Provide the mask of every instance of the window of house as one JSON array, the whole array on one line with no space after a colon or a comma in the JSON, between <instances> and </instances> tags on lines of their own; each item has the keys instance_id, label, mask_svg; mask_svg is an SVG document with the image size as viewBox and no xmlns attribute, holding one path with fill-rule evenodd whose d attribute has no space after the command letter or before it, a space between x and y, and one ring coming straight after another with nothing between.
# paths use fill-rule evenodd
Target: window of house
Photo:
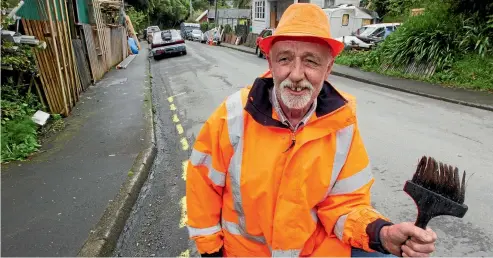
<instances>
[{"instance_id":1,"label":"window of house","mask_svg":"<svg viewBox=\"0 0 493 258\"><path fill-rule=\"evenodd\" d=\"M348 26L349 22L349 14L343 14L342 19L342 26Z\"/></svg>"},{"instance_id":2,"label":"window of house","mask_svg":"<svg viewBox=\"0 0 493 258\"><path fill-rule=\"evenodd\" d=\"M255 1L255 6L254 4L255 10L255 19L265 19L265 1Z\"/></svg>"}]
</instances>

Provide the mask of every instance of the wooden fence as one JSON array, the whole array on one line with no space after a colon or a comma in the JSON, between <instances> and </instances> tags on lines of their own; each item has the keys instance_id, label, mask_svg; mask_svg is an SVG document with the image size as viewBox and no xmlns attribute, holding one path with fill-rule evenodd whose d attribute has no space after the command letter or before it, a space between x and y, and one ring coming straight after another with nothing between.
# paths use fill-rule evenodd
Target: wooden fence
<instances>
[{"instance_id":1,"label":"wooden fence","mask_svg":"<svg viewBox=\"0 0 493 258\"><path fill-rule=\"evenodd\" d=\"M103 37L97 37L97 30L92 26L88 24L81 24L85 42L87 48L87 53L92 74L93 81L97 81L101 79L106 72L127 57L127 34L125 28L122 26L107 27L99 30L104 32L105 36ZM107 41L100 45L107 45L109 46L105 53L98 51L100 49L98 40L104 37Z\"/></svg>"},{"instance_id":2,"label":"wooden fence","mask_svg":"<svg viewBox=\"0 0 493 258\"><path fill-rule=\"evenodd\" d=\"M37 2L41 20L35 20L23 19L22 22L26 34L34 36L38 39L47 42L47 49L44 50L36 49L35 53L44 93L46 97L47 102L49 108L52 113L59 113L68 116L71 109L79 99L79 95L82 89L79 78L77 65L75 56L73 51L70 27L68 23L68 16L67 7L65 1L59 0L54 0L50 1L41 1Z\"/></svg>"},{"instance_id":3,"label":"wooden fence","mask_svg":"<svg viewBox=\"0 0 493 258\"><path fill-rule=\"evenodd\" d=\"M75 54L77 65L79 69L79 75L81 83L82 88L84 91L90 86L91 82L91 73L89 70L89 65L86 56L85 46L83 44L82 40L78 39L73 39L73 46Z\"/></svg>"},{"instance_id":4,"label":"wooden fence","mask_svg":"<svg viewBox=\"0 0 493 258\"><path fill-rule=\"evenodd\" d=\"M124 27L120 26L121 27L112 27L110 33L110 37L111 42L109 50L111 56L110 63L110 67L113 67L119 63L125 58L127 57L127 33Z\"/></svg>"},{"instance_id":5,"label":"wooden fence","mask_svg":"<svg viewBox=\"0 0 493 258\"><path fill-rule=\"evenodd\" d=\"M107 71L127 57L127 31L125 27L117 24L113 25L107 25L102 17L101 10L101 0L87 0L88 6L93 18L91 25L74 22L74 15L69 13L66 0L25 0L25 4L19 12L22 18L22 23L25 34L34 36L41 41L46 42L47 49L40 49L36 48L34 52L42 86L42 92L46 100L50 112L68 116L77 102L82 91L87 89L91 83L100 80ZM81 39L75 39L76 35L81 35ZM75 27L81 33L75 33L74 28ZM127 25L132 22L127 18Z\"/></svg>"}]
</instances>

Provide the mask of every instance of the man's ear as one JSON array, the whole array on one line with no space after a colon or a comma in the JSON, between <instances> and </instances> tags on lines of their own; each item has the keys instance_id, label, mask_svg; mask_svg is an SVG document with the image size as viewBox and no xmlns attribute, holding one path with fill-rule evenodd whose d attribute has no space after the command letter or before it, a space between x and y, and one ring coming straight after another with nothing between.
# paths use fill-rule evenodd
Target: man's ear
<instances>
[{"instance_id":1,"label":"man's ear","mask_svg":"<svg viewBox=\"0 0 493 258\"><path fill-rule=\"evenodd\" d=\"M329 63L327 67L326 76L327 79L329 75L330 75L332 68L334 64L334 58L332 58L332 59Z\"/></svg>"},{"instance_id":2,"label":"man's ear","mask_svg":"<svg viewBox=\"0 0 493 258\"><path fill-rule=\"evenodd\" d=\"M269 68L271 71L272 65L270 55L271 51L268 56L267 54L266 57L266 58L268 62Z\"/></svg>"}]
</instances>

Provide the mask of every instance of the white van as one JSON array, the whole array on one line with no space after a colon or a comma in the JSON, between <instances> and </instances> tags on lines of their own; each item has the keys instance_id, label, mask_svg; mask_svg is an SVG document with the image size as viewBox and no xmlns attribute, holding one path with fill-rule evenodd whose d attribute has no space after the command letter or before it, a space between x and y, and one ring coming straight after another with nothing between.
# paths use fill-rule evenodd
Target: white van
<instances>
[{"instance_id":1,"label":"white van","mask_svg":"<svg viewBox=\"0 0 493 258\"><path fill-rule=\"evenodd\" d=\"M378 24L372 24L363 26L354 31L352 35L339 37L335 38L337 40L344 43L346 47L347 46L358 48L364 48L368 49L373 47L378 43L382 41L389 35L397 29L401 24L399 23L380 23Z\"/></svg>"}]
</instances>

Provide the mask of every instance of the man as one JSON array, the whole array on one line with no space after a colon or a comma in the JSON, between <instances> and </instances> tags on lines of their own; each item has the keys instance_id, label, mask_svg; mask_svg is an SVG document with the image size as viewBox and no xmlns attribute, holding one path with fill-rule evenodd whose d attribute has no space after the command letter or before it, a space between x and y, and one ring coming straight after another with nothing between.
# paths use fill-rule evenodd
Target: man
<instances>
[{"instance_id":1,"label":"man","mask_svg":"<svg viewBox=\"0 0 493 258\"><path fill-rule=\"evenodd\" d=\"M348 95L340 93L327 82L335 57L344 46L331 38L328 20L323 11L314 4L292 4L284 13L273 36L264 39L260 48L267 54L270 72L255 81L251 87L245 88L228 97L206 122L196 140L187 169L187 201L189 233L202 256L376 256L390 253L399 256L428 256L434 249L436 234L429 229L424 231L410 223L393 224L385 217L372 208L370 202L370 189L374 181L369 162L357 125L354 100Z\"/></svg>"}]
</instances>

